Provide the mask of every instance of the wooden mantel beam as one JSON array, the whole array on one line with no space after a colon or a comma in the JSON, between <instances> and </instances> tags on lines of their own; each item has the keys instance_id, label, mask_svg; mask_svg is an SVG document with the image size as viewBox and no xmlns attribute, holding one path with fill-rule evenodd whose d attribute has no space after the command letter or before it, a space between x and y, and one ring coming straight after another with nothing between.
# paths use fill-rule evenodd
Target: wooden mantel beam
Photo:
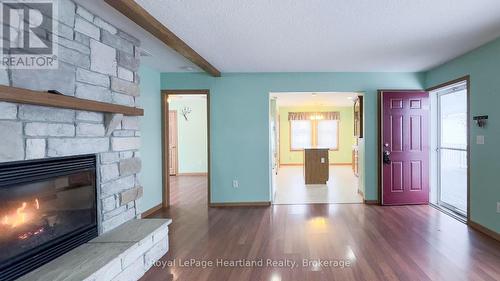
<instances>
[{"instance_id":1,"label":"wooden mantel beam","mask_svg":"<svg viewBox=\"0 0 500 281\"><path fill-rule=\"evenodd\" d=\"M0 85L0 101L43 106L50 107L70 109L90 111L124 115L127 116L144 116L144 110L140 108L131 107L95 101L57 94L53 94L45 92L37 91L21 88L5 86L6 85Z\"/></svg>"},{"instance_id":2,"label":"wooden mantel beam","mask_svg":"<svg viewBox=\"0 0 500 281\"><path fill-rule=\"evenodd\" d=\"M207 61L189 46L149 13L133 0L103 0L112 7L117 10L167 45L211 75L215 77L220 77L221 75L220 71L218 70Z\"/></svg>"}]
</instances>

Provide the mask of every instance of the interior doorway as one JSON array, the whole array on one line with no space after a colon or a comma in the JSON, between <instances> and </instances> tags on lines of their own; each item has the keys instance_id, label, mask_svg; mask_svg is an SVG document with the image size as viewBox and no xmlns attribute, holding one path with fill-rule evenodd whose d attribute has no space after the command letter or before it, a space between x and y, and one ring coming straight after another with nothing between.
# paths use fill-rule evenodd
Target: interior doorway
<instances>
[{"instance_id":1,"label":"interior doorway","mask_svg":"<svg viewBox=\"0 0 500 281\"><path fill-rule=\"evenodd\" d=\"M270 96L270 119L269 117L271 168L270 166L272 204L322 204L345 203L364 203L364 188L361 184L364 170L360 168L364 159L362 153L364 146L362 119L362 93L346 92L272 92Z\"/></svg>"},{"instance_id":2,"label":"interior doorway","mask_svg":"<svg viewBox=\"0 0 500 281\"><path fill-rule=\"evenodd\" d=\"M434 175L431 193L431 202L443 210L463 220L467 220L469 211L469 117L469 83L467 78L463 78L433 88L430 92L435 107L432 120L434 124L433 133L433 152L432 156L436 163L433 168Z\"/></svg>"},{"instance_id":3,"label":"interior doorway","mask_svg":"<svg viewBox=\"0 0 500 281\"><path fill-rule=\"evenodd\" d=\"M168 207L177 204L189 205L202 203L203 205L210 204L210 161L209 138L210 115L209 111L210 105L209 90L163 90L162 95L162 131L163 139L162 143L163 153L163 207Z\"/></svg>"}]
</instances>

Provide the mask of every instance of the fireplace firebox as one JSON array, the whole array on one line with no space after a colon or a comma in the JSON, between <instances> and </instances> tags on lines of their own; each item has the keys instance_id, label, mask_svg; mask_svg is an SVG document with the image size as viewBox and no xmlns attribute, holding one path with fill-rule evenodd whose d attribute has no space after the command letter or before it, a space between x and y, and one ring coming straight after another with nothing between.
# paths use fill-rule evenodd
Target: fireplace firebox
<instances>
[{"instance_id":1,"label":"fireplace firebox","mask_svg":"<svg viewBox=\"0 0 500 281\"><path fill-rule=\"evenodd\" d=\"M69 251L98 236L97 220L96 185L96 155L71 156L70 157L2 163L0 167L0 280L13 280Z\"/></svg>"}]
</instances>

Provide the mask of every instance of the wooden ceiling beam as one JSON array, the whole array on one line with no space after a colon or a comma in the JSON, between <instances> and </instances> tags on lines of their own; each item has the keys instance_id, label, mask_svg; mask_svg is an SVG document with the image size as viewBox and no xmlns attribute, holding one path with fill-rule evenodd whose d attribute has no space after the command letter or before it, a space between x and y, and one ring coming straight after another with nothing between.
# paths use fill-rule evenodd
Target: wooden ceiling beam
<instances>
[{"instance_id":1,"label":"wooden ceiling beam","mask_svg":"<svg viewBox=\"0 0 500 281\"><path fill-rule=\"evenodd\" d=\"M176 35L133 0L103 0L109 5L120 12L128 18L147 31L171 48L214 77L220 77L221 75L220 71L213 66Z\"/></svg>"}]
</instances>

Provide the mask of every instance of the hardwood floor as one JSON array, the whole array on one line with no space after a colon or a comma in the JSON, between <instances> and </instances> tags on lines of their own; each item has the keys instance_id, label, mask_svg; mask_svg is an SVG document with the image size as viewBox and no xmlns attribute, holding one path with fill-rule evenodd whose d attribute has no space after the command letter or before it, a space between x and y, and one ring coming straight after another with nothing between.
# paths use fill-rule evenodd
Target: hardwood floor
<instances>
[{"instance_id":1,"label":"hardwood floor","mask_svg":"<svg viewBox=\"0 0 500 281\"><path fill-rule=\"evenodd\" d=\"M270 207L206 208L206 176L186 179L178 179L172 189L175 193L172 208L159 210L150 217L166 217L174 219L170 229L170 251L160 261L165 262L175 260L176 264L167 268L153 267L141 280L267 280L274 281L283 280L496 280L500 280L500 243L474 230L429 206L386 207L358 204L276 205ZM180 260L185 261L190 259L209 261L226 260L264 260L263 267L210 267L204 268L179 264ZM350 266L341 267L312 265L302 267L302 259L321 259L325 261L340 261L349 262ZM281 260L288 259L299 263L296 268L266 266L266 259Z\"/></svg>"},{"instance_id":2,"label":"hardwood floor","mask_svg":"<svg viewBox=\"0 0 500 281\"><path fill-rule=\"evenodd\" d=\"M170 176L170 204L177 208L188 205L194 207L207 207L207 176Z\"/></svg>"}]
</instances>

